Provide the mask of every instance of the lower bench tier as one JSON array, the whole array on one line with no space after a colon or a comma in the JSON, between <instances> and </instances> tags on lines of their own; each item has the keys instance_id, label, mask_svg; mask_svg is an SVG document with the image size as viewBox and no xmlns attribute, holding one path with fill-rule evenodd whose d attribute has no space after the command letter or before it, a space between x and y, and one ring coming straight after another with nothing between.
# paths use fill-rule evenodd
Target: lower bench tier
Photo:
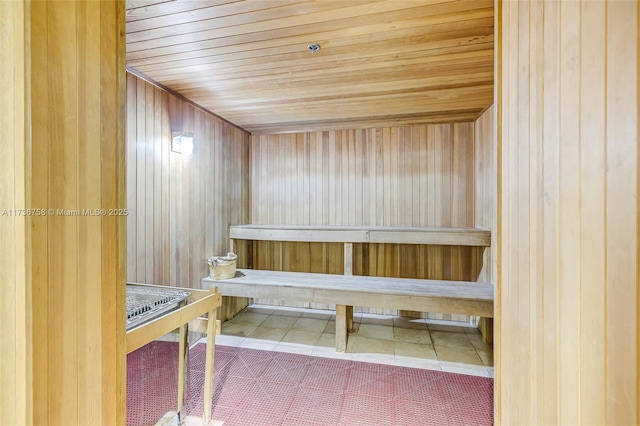
<instances>
[{"instance_id":1,"label":"lower bench tier","mask_svg":"<svg viewBox=\"0 0 640 426\"><path fill-rule=\"evenodd\" d=\"M346 331L341 328L350 329L352 309L343 307L362 306L428 312L435 312L470 315L493 318L494 286L489 283L378 277L346 275L254 270L237 270L236 279L217 280L207 277L202 279L202 288L208 288L215 285L224 296L259 298L332 304L336 305L336 349L343 352L346 347Z\"/></svg>"}]
</instances>

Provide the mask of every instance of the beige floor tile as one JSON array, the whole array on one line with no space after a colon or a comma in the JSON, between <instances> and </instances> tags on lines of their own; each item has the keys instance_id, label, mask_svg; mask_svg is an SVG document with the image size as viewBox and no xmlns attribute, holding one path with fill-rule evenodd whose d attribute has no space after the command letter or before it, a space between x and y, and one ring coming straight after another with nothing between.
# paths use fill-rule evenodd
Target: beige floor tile
<instances>
[{"instance_id":1,"label":"beige floor tile","mask_svg":"<svg viewBox=\"0 0 640 426\"><path fill-rule=\"evenodd\" d=\"M331 311L328 311L324 312L305 312L300 315L304 318L309 318L326 320L330 320L332 316L332 312Z\"/></svg>"},{"instance_id":2,"label":"beige floor tile","mask_svg":"<svg viewBox=\"0 0 640 426\"><path fill-rule=\"evenodd\" d=\"M322 333L321 332L298 330L290 329L282 339L281 342L286 343L293 343L307 345L314 345L319 339Z\"/></svg>"},{"instance_id":3,"label":"beige floor tile","mask_svg":"<svg viewBox=\"0 0 640 426\"><path fill-rule=\"evenodd\" d=\"M335 334L323 333L320 337L316 344L316 346L331 348L335 348Z\"/></svg>"},{"instance_id":4,"label":"beige floor tile","mask_svg":"<svg viewBox=\"0 0 640 426\"><path fill-rule=\"evenodd\" d=\"M261 305L257 306L249 306L244 309L243 312L263 314L270 315L277 311L274 308L268 307L264 305Z\"/></svg>"},{"instance_id":5,"label":"beige floor tile","mask_svg":"<svg viewBox=\"0 0 640 426\"><path fill-rule=\"evenodd\" d=\"M276 328L272 328L261 325L252 333L249 337L256 339L261 339L274 341L278 342L284 337L287 332L287 329Z\"/></svg>"},{"instance_id":6,"label":"beige floor tile","mask_svg":"<svg viewBox=\"0 0 640 426\"><path fill-rule=\"evenodd\" d=\"M426 330L427 326L425 320L423 319L404 317L393 317L393 323L394 327L399 327L409 329L413 329Z\"/></svg>"},{"instance_id":7,"label":"beige floor tile","mask_svg":"<svg viewBox=\"0 0 640 426\"><path fill-rule=\"evenodd\" d=\"M464 333L470 330L470 327L454 325L450 325L438 324L427 323L427 326L430 331L438 331L449 332Z\"/></svg>"},{"instance_id":8,"label":"beige floor tile","mask_svg":"<svg viewBox=\"0 0 640 426\"><path fill-rule=\"evenodd\" d=\"M393 326L393 316L387 316L377 315L373 317L363 316L360 321L361 324L377 325L384 326L389 326L389 327Z\"/></svg>"},{"instance_id":9,"label":"beige floor tile","mask_svg":"<svg viewBox=\"0 0 640 426\"><path fill-rule=\"evenodd\" d=\"M488 351L480 350L476 349L476 351L481 359L482 359L484 365L492 367L494 364L493 353L492 351Z\"/></svg>"},{"instance_id":10,"label":"beige floor tile","mask_svg":"<svg viewBox=\"0 0 640 426\"><path fill-rule=\"evenodd\" d=\"M393 341L350 335L348 341L347 348L347 352L356 353L366 353L379 354L394 355L395 350Z\"/></svg>"},{"instance_id":11,"label":"beige floor tile","mask_svg":"<svg viewBox=\"0 0 640 426\"><path fill-rule=\"evenodd\" d=\"M434 345L444 346L459 347L471 349L475 349L469 340L469 339L465 333L446 332L440 331L434 331L429 334L431 334L432 340Z\"/></svg>"},{"instance_id":12,"label":"beige floor tile","mask_svg":"<svg viewBox=\"0 0 640 426\"><path fill-rule=\"evenodd\" d=\"M248 324L237 323L237 324L226 322L222 328L222 333L228 335L246 337L253 333L257 327L256 325Z\"/></svg>"},{"instance_id":13,"label":"beige floor tile","mask_svg":"<svg viewBox=\"0 0 640 426\"><path fill-rule=\"evenodd\" d=\"M271 315L261 323L262 326L266 326L271 328L290 329L297 320L296 317L289 316L275 315Z\"/></svg>"},{"instance_id":14,"label":"beige floor tile","mask_svg":"<svg viewBox=\"0 0 640 426\"><path fill-rule=\"evenodd\" d=\"M228 322L233 323L237 323L258 325L268 318L269 315L259 313L255 313L242 311Z\"/></svg>"},{"instance_id":15,"label":"beige floor tile","mask_svg":"<svg viewBox=\"0 0 640 426\"><path fill-rule=\"evenodd\" d=\"M335 334L336 330L336 328L335 321L328 321L327 325L325 326L324 333L333 334Z\"/></svg>"},{"instance_id":16,"label":"beige floor tile","mask_svg":"<svg viewBox=\"0 0 640 426\"><path fill-rule=\"evenodd\" d=\"M462 348L458 347L442 346L435 345L434 347L438 360L442 361L478 365L483 365L483 362L474 349Z\"/></svg>"},{"instance_id":17,"label":"beige floor tile","mask_svg":"<svg viewBox=\"0 0 640 426\"><path fill-rule=\"evenodd\" d=\"M306 318L302 317L297 319L292 328L296 330L312 331L323 332L329 320L324 319Z\"/></svg>"},{"instance_id":18,"label":"beige floor tile","mask_svg":"<svg viewBox=\"0 0 640 426\"><path fill-rule=\"evenodd\" d=\"M292 310L259 305L247 308L232 320L223 324L223 333L218 339L220 344L253 347L260 349L310 354L314 351L321 356L340 356L367 362L388 363L418 368L441 369L457 369L466 374L480 375L474 369L480 369L486 374L493 371L493 349L491 345L486 345L475 328L456 325L430 324L423 319L354 313L355 333L349 333L347 353L335 353L335 317L332 312ZM225 339L236 339L226 343Z\"/></svg>"},{"instance_id":19,"label":"beige floor tile","mask_svg":"<svg viewBox=\"0 0 640 426\"><path fill-rule=\"evenodd\" d=\"M429 344L425 344L405 342L395 342L395 355L397 356L418 358L425 359L437 359L437 357L434 348Z\"/></svg>"},{"instance_id":20,"label":"beige floor tile","mask_svg":"<svg viewBox=\"0 0 640 426\"><path fill-rule=\"evenodd\" d=\"M468 336L469 340L476 349L485 351L490 352L493 350L492 345L487 345L482 339L481 335L477 335L469 334Z\"/></svg>"},{"instance_id":21,"label":"beige floor tile","mask_svg":"<svg viewBox=\"0 0 640 426\"><path fill-rule=\"evenodd\" d=\"M284 316L299 317L304 313L299 310L293 310L279 309L273 314L275 315Z\"/></svg>"},{"instance_id":22,"label":"beige floor tile","mask_svg":"<svg viewBox=\"0 0 640 426\"><path fill-rule=\"evenodd\" d=\"M408 342L416 343L431 344L432 342L429 331L425 329L420 329L400 328L396 326L393 330L394 338L395 341Z\"/></svg>"},{"instance_id":23,"label":"beige floor tile","mask_svg":"<svg viewBox=\"0 0 640 426\"><path fill-rule=\"evenodd\" d=\"M467 327L464 332L471 335L481 335L481 333L479 329L475 327Z\"/></svg>"},{"instance_id":24,"label":"beige floor tile","mask_svg":"<svg viewBox=\"0 0 640 426\"><path fill-rule=\"evenodd\" d=\"M393 327L391 326L372 324L365 323L361 323L357 332L358 337L363 337L376 339L393 340Z\"/></svg>"}]
</instances>

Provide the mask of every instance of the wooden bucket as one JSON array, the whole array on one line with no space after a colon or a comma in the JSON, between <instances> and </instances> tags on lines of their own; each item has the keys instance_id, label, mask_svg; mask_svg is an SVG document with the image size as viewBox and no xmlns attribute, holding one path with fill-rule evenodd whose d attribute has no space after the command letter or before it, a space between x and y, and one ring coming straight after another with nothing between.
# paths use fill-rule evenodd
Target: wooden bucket
<instances>
[{"instance_id":1,"label":"wooden bucket","mask_svg":"<svg viewBox=\"0 0 640 426\"><path fill-rule=\"evenodd\" d=\"M236 268L237 260L237 255L231 252L224 256L215 256L208 259L207 262L209 266L209 275L214 279L226 279L235 277Z\"/></svg>"}]
</instances>

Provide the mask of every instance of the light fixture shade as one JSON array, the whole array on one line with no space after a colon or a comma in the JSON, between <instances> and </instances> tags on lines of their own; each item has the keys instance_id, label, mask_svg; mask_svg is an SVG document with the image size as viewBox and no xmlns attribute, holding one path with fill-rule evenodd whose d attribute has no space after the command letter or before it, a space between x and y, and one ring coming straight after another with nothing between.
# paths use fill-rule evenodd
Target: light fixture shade
<instances>
[{"instance_id":1,"label":"light fixture shade","mask_svg":"<svg viewBox=\"0 0 640 426\"><path fill-rule=\"evenodd\" d=\"M186 155L191 155L193 151L194 144L193 143L194 138L192 133L187 132L183 132L178 135L173 137L172 142L171 150L174 152Z\"/></svg>"}]
</instances>

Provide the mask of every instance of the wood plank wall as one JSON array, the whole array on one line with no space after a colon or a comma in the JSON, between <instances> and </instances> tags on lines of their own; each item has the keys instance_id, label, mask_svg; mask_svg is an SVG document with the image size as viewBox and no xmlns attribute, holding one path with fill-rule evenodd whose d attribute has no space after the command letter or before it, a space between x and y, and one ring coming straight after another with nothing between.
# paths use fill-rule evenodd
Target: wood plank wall
<instances>
[{"instance_id":1,"label":"wood plank wall","mask_svg":"<svg viewBox=\"0 0 640 426\"><path fill-rule=\"evenodd\" d=\"M496 164L497 144L495 128L495 106L491 105L474 123L475 165L475 198L474 221L476 227L491 230L492 242L490 247L483 251L483 257L480 263L482 268L478 277L478 281L497 283L497 241L496 237L497 223L496 205L497 181ZM479 328L482 332L483 338L488 342L493 342L493 319L481 318Z\"/></svg>"},{"instance_id":2,"label":"wood plank wall","mask_svg":"<svg viewBox=\"0 0 640 426\"><path fill-rule=\"evenodd\" d=\"M497 305L496 424L585 424L636 425L640 423L639 347L640 339L638 190L639 140L639 9L637 1L558 2L549 0L498 3L499 59L498 96L500 203L500 274Z\"/></svg>"},{"instance_id":3,"label":"wood plank wall","mask_svg":"<svg viewBox=\"0 0 640 426\"><path fill-rule=\"evenodd\" d=\"M124 217L115 215L97 216L75 215L83 209L116 209L124 207L124 2L100 1L59 2L55 1L0 2L0 89L2 93L0 122L6 137L0 168L1 178L0 201L3 209L33 209L31 217L18 212L0 219L1 296L0 315L2 330L0 346L0 410L2 421L11 424L125 424L125 364ZM71 217L60 213L58 208L71 212Z\"/></svg>"},{"instance_id":4,"label":"wood plank wall","mask_svg":"<svg viewBox=\"0 0 640 426\"><path fill-rule=\"evenodd\" d=\"M495 161L496 151L495 118L495 106L491 105L474 123L474 154L475 190L474 223L476 227L492 231L492 241L491 248L484 251L481 271L477 280L496 283L496 276L497 266L493 263L497 262L496 226L496 193L497 189Z\"/></svg>"},{"instance_id":5,"label":"wood plank wall","mask_svg":"<svg viewBox=\"0 0 640 426\"><path fill-rule=\"evenodd\" d=\"M354 130L251 136L252 201L251 221L257 224L347 225L393 226L472 226L474 198L473 185L473 123L457 123L378 128Z\"/></svg>"},{"instance_id":6,"label":"wood plank wall","mask_svg":"<svg viewBox=\"0 0 640 426\"><path fill-rule=\"evenodd\" d=\"M0 207L2 214L0 221L0 286L2 293L0 300L0 323L3 331L0 336L0 415L5 421L9 420L18 424L33 424L32 364L32 331L30 323L32 313L31 300L32 281L28 275L28 259L31 253L28 241L28 217L10 214L6 210L27 207L27 194L26 187L27 167L25 161L27 150L26 125L28 105L25 101L27 90L25 75L27 65L25 54L25 20L25 5L21 2L0 2L0 100L0 125L6 137L0 162Z\"/></svg>"},{"instance_id":7,"label":"wood plank wall","mask_svg":"<svg viewBox=\"0 0 640 426\"><path fill-rule=\"evenodd\" d=\"M474 226L474 123L455 123L286 134L265 134L251 136L251 223L262 224L416 226ZM355 244L354 249L354 274L443 279L476 280L481 267L482 249L465 247L401 246L390 244ZM342 244L259 242L253 250L253 267L265 269L342 273ZM430 313L432 318L466 320L466 316Z\"/></svg>"},{"instance_id":8,"label":"wood plank wall","mask_svg":"<svg viewBox=\"0 0 640 426\"><path fill-rule=\"evenodd\" d=\"M186 287L199 288L201 278L208 274L207 257L227 253L229 225L248 222L249 216L249 154L248 133L162 89L157 87L133 74L127 73L127 138L126 159L127 181L127 281ZM172 131L191 131L194 136L194 150L191 156L171 152ZM242 301L236 300L242 307Z\"/></svg>"}]
</instances>

